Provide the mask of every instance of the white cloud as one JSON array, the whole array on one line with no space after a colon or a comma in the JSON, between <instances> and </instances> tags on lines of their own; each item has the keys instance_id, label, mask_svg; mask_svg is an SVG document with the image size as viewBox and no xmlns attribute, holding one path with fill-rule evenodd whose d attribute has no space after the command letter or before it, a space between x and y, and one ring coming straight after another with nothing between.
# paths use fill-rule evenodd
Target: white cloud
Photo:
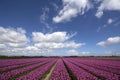
<instances>
[{"instance_id":1,"label":"white cloud","mask_svg":"<svg viewBox=\"0 0 120 80\"><path fill-rule=\"evenodd\" d=\"M28 46L27 45L26 50L38 50L38 48L34 46Z\"/></svg>"},{"instance_id":2,"label":"white cloud","mask_svg":"<svg viewBox=\"0 0 120 80\"><path fill-rule=\"evenodd\" d=\"M40 32L34 32L32 33L33 39L33 41L36 42L57 42L55 43L64 42L66 40L68 40L71 36L69 34L68 36L66 32L56 32L52 33L44 34Z\"/></svg>"},{"instance_id":3,"label":"white cloud","mask_svg":"<svg viewBox=\"0 0 120 80\"><path fill-rule=\"evenodd\" d=\"M81 43L69 42L62 43L61 41L61 43L49 42L43 42L41 43L36 43L35 46L41 49L43 48L52 49L66 48L77 48L82 46L86 44L85 43Z\"/></svg>"},{"instance_id":4,"label":"white cloud","mask_svg":"<svg viewBox=\"0 0 120 80\"><path fill-rule=\"evenodd\" d=\"M76 43L73 41L70 42L64 43L65 46L63 47L68 48L78 48L87 44L83 43Z\"/></svg>"},{"instance_id":5,"label":"white cloud","mask_svg":"<svg viewBox=\"0 0 120 80\"><path fill-rule=\"evenodd\" d=\"M3 49L7 48L6 47L6 45L4 44L0 44L0 50Z\"/></svg>"},{"instance_id":6,"label":"white cloud","mask_svg":"<svg viewBox=\"0 0 120 80\"><path fill-rule=\"evenodd\" d=\"M53 18L53 21L57 23L65 21L70 21L71 17L76 17L77 15L77 10L75 9L71 9L73 8L69 9L63 13L62 12L61 16L57 16Z\"/></svg>"},{"instance_id":7,"label":"white cloud","mask_svg":"<svg viewBox=\"0 0 120 80\"><path fill-rule=\"evenodd\" d=\"M91 52L86 52L88 51L84 52L80 52L81 54L86 55L90 55Z\"/></svg>"},{"instance_id":8,"label":"white cloud","mask_svg":"<svg viewBox=\"0 0 120 80\"><path fill-rule=\"evenodd\" d=\"M91 52L87 51L78 51L74 49L71 49L66 52L68 54L66 55L73 56L90 56L91 54Z\"/></svg>"},{"instance_id":9,"label":"white cloud","mask_svg":"<svg viewBox=\"0 0 120 80\"><path fill-rule=\"evenodd\" d=\"M105 47L111 45L120 43L120 37L118 36L114 37L111 37L109 38L105 41L98 42L97 45Z\"/></svg>"},{"instance_id":10,"label":"white cloud","mask_svg":"<svg viewBox=\"0 0 120 80\"><path fill-rule=\"evenodd\" d=\"M107 24L105 24L100 27L97 27L99 28L95 31L99 32L100 30L105 28L109 26L110 25L115 22L115 20L111 18L109 18L106 23Z\"/></svg>"},{"instance_id":11,"label":"white cloud","mask_svg":"<svg viewBox=\"0 0 120 80\"><path fill-rule=\"evenodd\" d=\"M21 28L14 29L10 28L6 28L0 27L0 34L1 34L0 38L0 42L6 45L14 48L15 47L21 47L26 45L28 41L28 40L25 34L26 33L25 30L24 30Z\"/></svg>"},{"instance_id":12,"label":"white cloud","mask_svg":"<svg viewBox=\"0 0 120 80\"><path fill-rule=\"evenodd\" d=\"M111 24L113 21L113 19L109 18L108 20L108 24Z\"/></svg>"},{"instance_id":13,"label":"white cloud","mask_svg":"<svg viewBox=\"0 0 120 80\"><path fill-rule=\"evenodd\" d=\"M61 48L63 47L62 43L58 43L50 42L43 42L41 43L36 43L35 46L41 49L44 48L52 49Z\"/></svg>"},{"instance_id":14,"label":"white cloud","mask_svg":"<svg viewBox=\"0 0 120 80\"><path fill-rule=\"evenodd\" d=\"M39 56L40 55L50 54L52 51L52 49L43 48L39 48L35 46L29 46L25 48L25 52L28 53L27 55Z\"/></svg>"},{"instance_id":15,"label":"white cloud","mask_svg":"<svg viewBox=\"0 0 120 80\"><path fill-rule=\"evenodd\" d=\"M16 48L25 47L27 42L25 43L7 43L5 44L9 47Z\"/></svg>"},{"instance_id":16,"label":"white cloud","mask_svg":"<svg viewBox=\"0 0 120 80\"><path fill-rule=\"evenodd\" d=\"M73 41L70 40L72 37L76 35L76 33L70 34L69 34L66 32L62 32L58 31L60 32L47 33L45 34L41 32L31 32L33 33L29 35L32 36L32 39L27 37L26 35L26 31L24 29L20 28L15 29L11 28L8 28L0 27L0 35L1 33L0 42L0 55L5 55L10 56L14 55L15 56L19 56L23 55L28 56L35 56L44 55L48 55L53 52L54 54L55 52L53 51L57 50L62 49L60 50L65 49L75 49L80 47L86 44L84 43L77 43Z\"/></svg>"},{"instance_id":17,"label":"white cloud","mask_svg":"<svg viewBox=\"0 0 120 80\"><path fill-rule=\"evenodd\" d=\"M61 10L60 11L57 16L53 17L53 21L56 23L58 23L66 21L70 21L71 19L71 18L75 17L79 14L82 15L93 6L91 4L89 1L90 0L62 0L63 4L63 9Z\"/></svg>"},{"instance_id":18,"label":"white cloud","mask_svg":"<svg viewBox=\"0 0 120 80\"><path fill-rule=\"evenodd\" d=\"M47 29L52 30L52 29L48 22L47 22L49 18L48 14L50 10L48 7L46 7L42 9L42 13L43 12L40 16L40 22L45 25L45 26Z\"/></svg>"},{"instance_id":19,"label":"white cloud","mask_svg":"<svg viewBox=\"0 0 120 80\"><path fill-rule=\"evenodd\" d=\"M97 18L98 16L98 18L102 17L104 10L109 10L120 11L120 0L103 0L99 7L98 8L96 15Z\"/></svg>"},{"instance_id":20,"label":"white cloud","mask_svg":"<svg viewBox=\"0 0 120 80\"><path fill-rule=\"evenodd\" d=\"M66 48L77 48L81 46L85 45L85 43L76 43L73 41L67 41L75 35L76 34L67 34L67 32L56 32L45 34L44 34L40 32L34 32L32 33L34 44L35 42L35 46L39 48L46 48L51 49Z\"/></svg>"},{"instance_id":21,"label":"white cloud","mask_svg":"<svg viewBox=\"0 0 120 80\"><path fill-rule=\"evenodd\" d=\"M103 14L103 11L98 11L95 15L96 17L101 18Z\"/></svg>"},{"instance_id":22,"label":"white cloud","mask_svg":"<svg viewBox=\"0 0 120 80\"><path fill-rule=\"evenodd\" d=\"M69 50L66 52L68 56L69 55L72 56L70 55L74 56L78 56L79 54L80 53L76 50L73 49Z\"/></svg>"},{"instance_id":23,"label":"white cloud","mask_svg":"<svg viewBox=\"0 0 120 80\"><path fill-rule=\"evenodd\" d=\"M47 15L49 12L50 11L49 8L45 7L44 9L43 7L43 12L41 16L40 17L40 21L43 22L47 20L48 19L48 15Z\"/></svg>"}]
</instances>

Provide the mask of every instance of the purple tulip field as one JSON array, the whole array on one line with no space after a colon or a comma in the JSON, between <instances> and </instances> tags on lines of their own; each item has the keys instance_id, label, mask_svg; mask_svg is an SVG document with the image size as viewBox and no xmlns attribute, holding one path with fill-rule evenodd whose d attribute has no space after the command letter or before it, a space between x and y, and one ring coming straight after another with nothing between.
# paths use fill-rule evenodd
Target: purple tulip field
<instances>
[{"instance_id":1,"label":"purple tulip field","mask_svg":"<svg viewBox=\"0 0 120 80\"><path fill-rule=\"evenodd\" d=\"M33 58L15 59L0 59L0 80L120 80L120 60L114 59L106 59L88 58L72 58L68 57L70 58Z\"/></svg>"}]
</instances>

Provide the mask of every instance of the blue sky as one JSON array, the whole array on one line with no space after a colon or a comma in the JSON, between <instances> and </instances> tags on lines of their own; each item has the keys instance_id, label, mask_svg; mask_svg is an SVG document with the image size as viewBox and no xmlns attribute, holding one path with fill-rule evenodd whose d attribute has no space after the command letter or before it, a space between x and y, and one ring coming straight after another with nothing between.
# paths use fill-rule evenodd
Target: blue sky
<instances>
[{"instance_id":1,"label":"blue sky","mask_svg":"<svg viewBox=\"0 0 120 80\"><path fill-rule=\"evenodd\" d=\"M70 55L80 55L78 56L85 55L83 56L92 55L120 55L120 0L67 0L11 0L13 1L7 0L0 0L0 32L1 36L0 41L0 54L3 55L9 55L7 56L15 55L17 56L22 55L31 56L48 55L46 56L55 55L63 56Z\"/></svg>"}]
</instances>

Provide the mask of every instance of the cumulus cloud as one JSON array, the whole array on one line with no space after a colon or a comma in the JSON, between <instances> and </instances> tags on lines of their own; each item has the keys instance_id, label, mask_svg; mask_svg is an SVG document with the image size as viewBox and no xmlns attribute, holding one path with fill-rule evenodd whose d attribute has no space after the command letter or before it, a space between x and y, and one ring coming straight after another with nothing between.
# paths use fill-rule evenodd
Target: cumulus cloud
<instances>
[{"instance_id":1,"label":"cumulus cloud","mask_svg":"<svg viewBox=\"0 0 120 80\"><path fill-rule=\"evenodd\" d=\"M95 15L96 17L101 18L103 14L103 11L97 11L97 13Z\"/></svg>"},{"instance_id":2,"label":"cumulus cloud","mask_svg":"<svg viewBox=\"0 0 120 80\"><path fill-rule=\"evenodd\" d=\"M68 50L66 53L69 55L70 55L74 56L72 55L77 56L79 55L79 53L77 50L73 49L70 49L72 50Z\"/></svg>"},{"instance_id":3,"label":"cumulus cloud","mask_svg":"<svg viewBox=\"0 0 120 80\"><path fill-rule=\"evenodd\" d=\"M0 42L6 45L14 48L15 47L22 47L26 45L28 41L28 40L25 34L26 33L25 30L24 30L21 28L14 29L10 28L6 28L0 27L0 31L1 37L0 38Z\"/></svg>"},{"instance_id":4,"label":"cumulus cloud","mask_svg":"<svg viewBox=\"0 0 120 80\"><path fill-rule=\"evenodd\" d=\"M44 42L42 43L36 43L35 46L39 48L44 48L53 49L66 48L77 48L82 46L86 44L85 43L81 43L69 42L62 43L61 41L61 43L49 42Z\"/></svg>"},{"instance_id":5,"label":"cumulus cloud","mask_svg":"<svg viewBox=\"0 0 120 80\"><path fill-rule=\"evenodd\" d=\"M120 11L120 0L97 0L93 1L89 0L62 0L63 6L63 7L59 12L57 16L53 17L53 22L58 23L62 22L69 21L73 18L79 15L82 15L90 9L97 6L97 11L95 15L97 18L101 18L104 14L104 11L107 11L105 10L110 11Z\"/></svg>"},{"instance_id":6,"label":"cumulus cloud","mask_svg":"<svg viewBox=\"0 0 120 80\"><path fill-rule=\"evenodd\" d=\"M105 47L108 46L115 44L116 44L120 43L120 37L118 36L114 37L111 37L109 38L105 41L101 41L97 43L97 45Z\"/></svg>"},{"instance_id":7,"label":"cumulus cloud","mask_svg":"<svg viewBox=\"0 0 120 80\"><path fill-rule=\"evenodd\" d=\"M66 39L67 41L70 37L71 36L66 34L68 33L64 32L56 32L45 34L44 34L41 32L34 32L32 33L33 39L33 41L36 42L57 42L55 43L64 42Z\"/></svg>"},{"instance_id":8,"label":"cumulus cloud","mask_svg":"<svg viewBox=\"0 0 120 80\"><path fill-rule=\"evenodd\" d=\"M116 11L120 11L120 0L103 0L99 7L98 8L96 15L95 13L96 17L100 18L101 17L102 17L104 10L109 10Z\"/></svg>"},{"instance_id":9,"label":"cumulus cloud","mask_svg":"<svg viewBox=\"0 0 120 80\"><path fill-rule=\"evenodd\" d=\"M69 39L75 35L76 34L70 34L72 35L65 33L67 32L56 32L45 34L44 34L40 32L34 32L32 33L34 44L35 42L35 46L39 48L47 48L51 49L66 48L77 48L81 46L85 45L85 43L76 43L73 41L68 41Z\"/></svg>"},{"instance_id":10,"label":"cumulus cloud","mask_svg":"<svg viewBox=\"0 0 120 80\"><path fill-rule=\"evenodd\" d=\"M61 10L60 11L57 16L53 17L53 21L56 23L58 23L66 21L70 21L71 19L71 18L75 17L79 14L82 15L93 6L92 5L89 1L90 0L62 0L63 4L63 9Z\"/></svg>"},{"instance_id":11,"label":"cumulus cloud","mask_svg":"<svg viewBox=\"0 0 120 80\"><path fill-rule=\"evenodd\" d=\"M76 33L70 34L69 34L66 32L62 32L58 31L60 32L47 33L45 34L41 32L31 32L33 33L29 35L33 37L32 38L28 38L30 37L25 34L27 33L24 29L20 28L15 29L13 28L8 28L0 27L0 35L1 33L0 42L0 55L7 55L11 56L9 55L20 56L22 55L27 56L36 56L48 54L53 52L57 49L75 49L80 47L86 44L84 43L77 43L74 41L70 40L72 37L76 35Z\"/></svg>"}]
</instances>

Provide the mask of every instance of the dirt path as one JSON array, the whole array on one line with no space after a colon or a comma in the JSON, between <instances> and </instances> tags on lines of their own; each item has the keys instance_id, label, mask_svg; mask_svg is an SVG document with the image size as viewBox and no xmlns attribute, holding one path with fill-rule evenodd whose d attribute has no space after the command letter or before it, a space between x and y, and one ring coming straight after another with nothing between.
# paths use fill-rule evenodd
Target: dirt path
<instances>
[{"instance_id":1,"label":"dirt path","mask_svg":"<svg viewBox=\"0 0 120 80\"><path fill-rule=\"evenodd\" d=\"M49 72L43 80L49 80L50 77L57 63L57 61L52 67Z\"/></svg>"}]
</instances>

